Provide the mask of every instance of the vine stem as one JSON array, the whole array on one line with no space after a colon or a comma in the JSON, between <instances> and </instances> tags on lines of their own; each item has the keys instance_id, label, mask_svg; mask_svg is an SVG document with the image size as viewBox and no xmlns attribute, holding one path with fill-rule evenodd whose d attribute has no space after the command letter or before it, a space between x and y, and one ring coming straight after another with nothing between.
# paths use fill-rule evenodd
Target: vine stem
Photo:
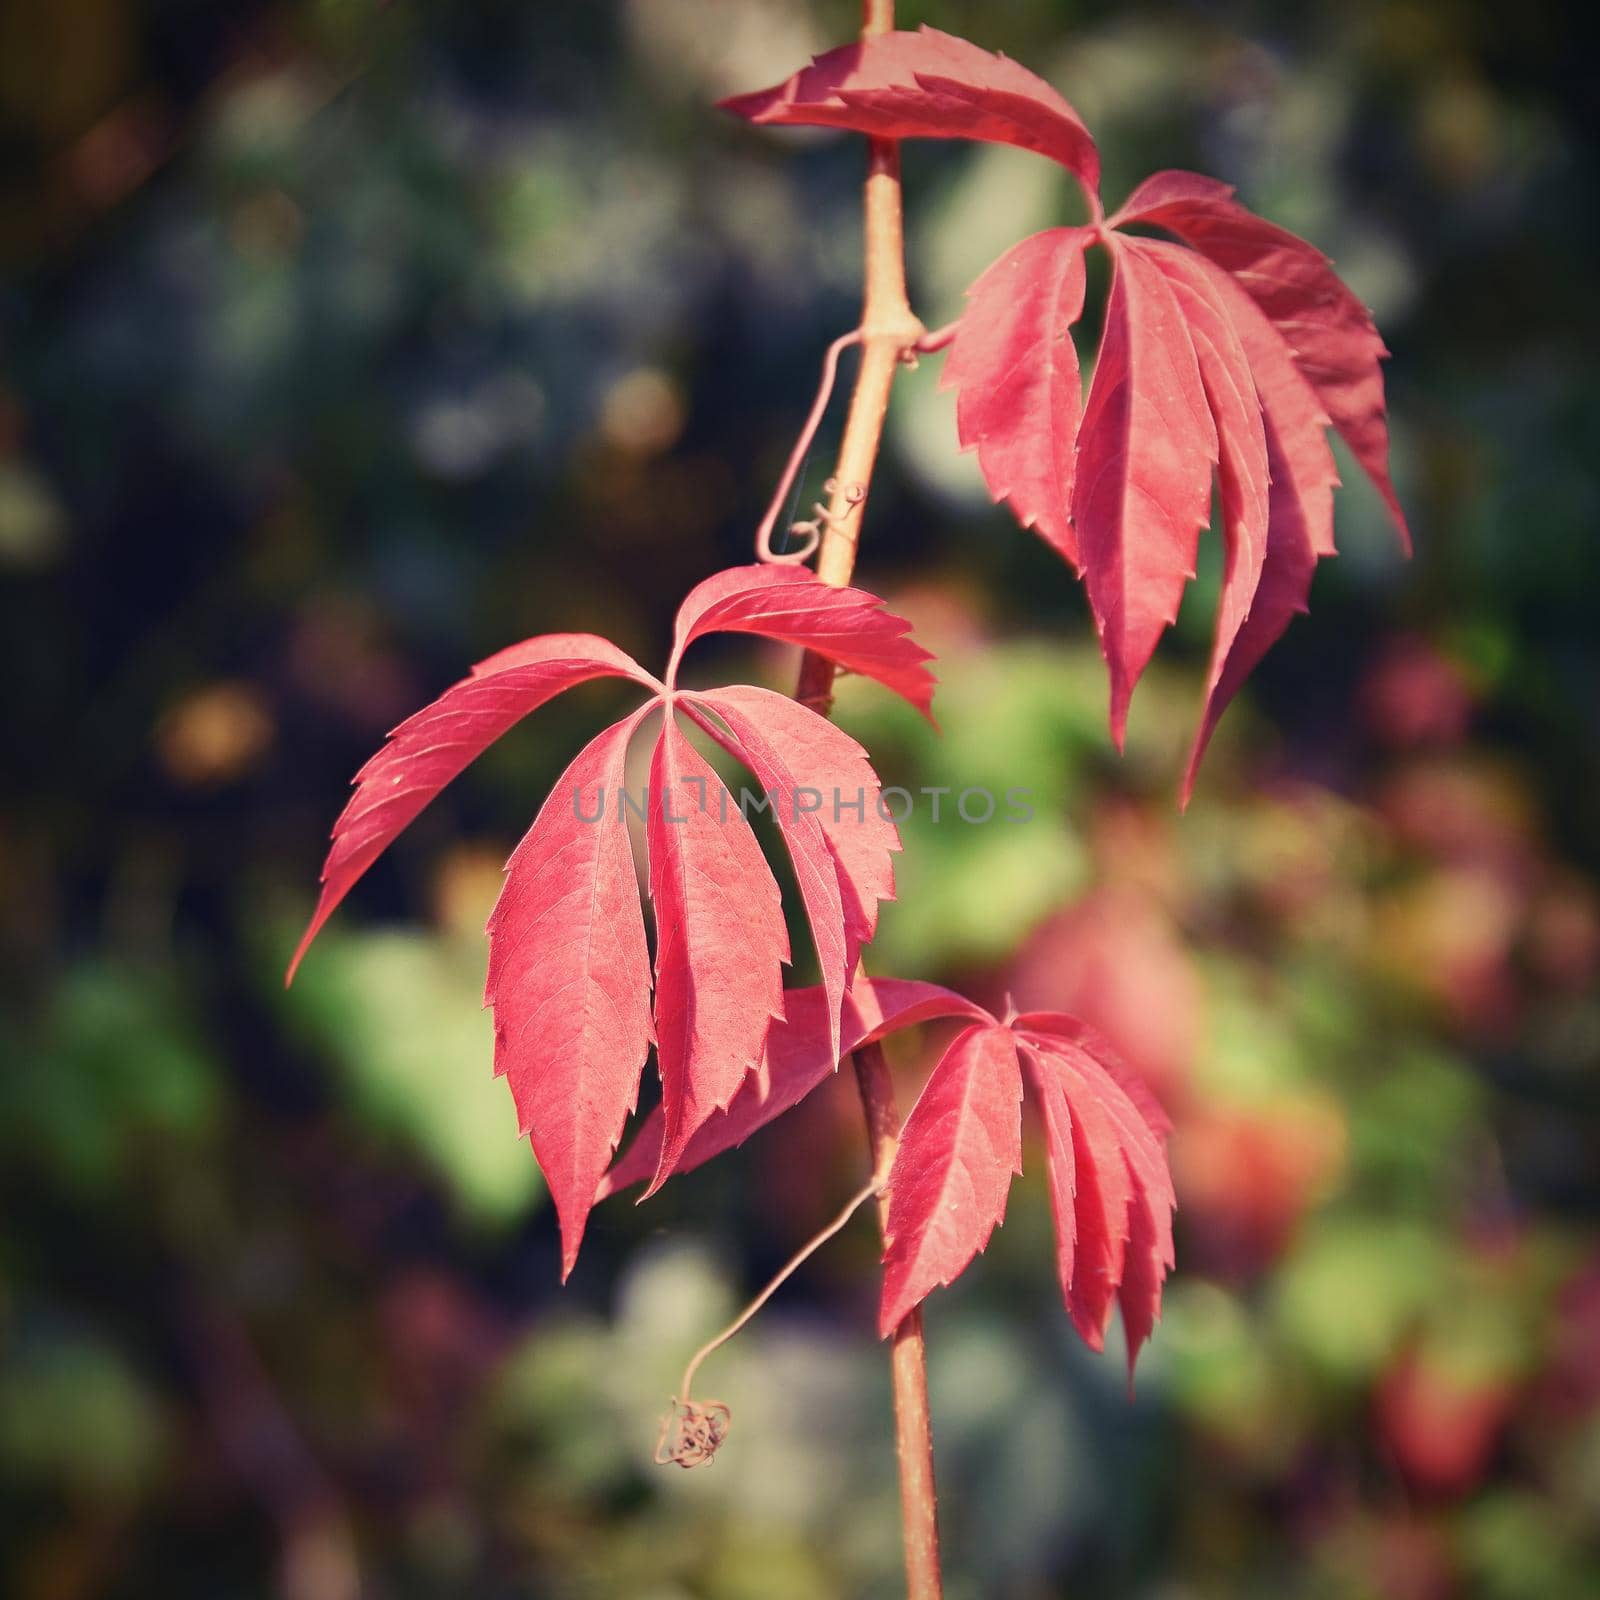
<instances>
[{"instance_id":1,"label":"vine stem","mask_svg":"<svg viewBox=\"0 0 1600 1600\"><path fill-rule=\"evenodd\" d=\"M896 140L871 139L864 195L864 296L860 335L861 355L817 555L817 576L839 587L851 581L867 497L880 446L890 393L899 366L912 358L926 330L911 309L906 293L899 149ZM923 1326L920 1308L909 1315L892 1334L891 1365L908 1600L941 1600L942 1588ZM866 1121L881 1231L887 1225L888 1197L882 1188L898 1146L900 1123L890 1071L879 1044L855 1051L853 1064ZM825 715L831 710L834 667L828 659L808 652L802 660L795 698ZM893 30L894 0L863 0L863 40Z\"/></svg>"}]
</instances>

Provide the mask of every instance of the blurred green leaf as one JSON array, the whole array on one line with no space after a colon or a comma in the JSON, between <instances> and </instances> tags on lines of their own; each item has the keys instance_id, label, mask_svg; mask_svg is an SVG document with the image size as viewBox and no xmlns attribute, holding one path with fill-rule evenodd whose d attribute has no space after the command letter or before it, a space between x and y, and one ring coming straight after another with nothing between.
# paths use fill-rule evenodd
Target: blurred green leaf
<instances>
[{"instance_id":1,"label":"blurred green leaf","mask_svg":"<svg viewBox=\"0 0 1600 1600\"><path fill-rule=\"evenodd\" d=\"M213 1061L203 1045L179 989L177 973L91 961L65 974L41 1025L17 1042L12 1064L0 1078L0 1146L31 1162L39 1162L72 1186L92 1191L137 1177L137 1154L154 1138L201 1141L217 1129L224 1098Z\"/></svg>"},{"instance_id":2,"label":"blurred green leaf","mask_svg":"<svg viewBox=\"0 0 1600 1600\"><path fill-rule=\"evenodd\" d=\"M76 1494L133 1500L152 1488L172 1442L161 1405L115 1350L85 1332L55 1325L38 1329L9 1348L0 1347L0 1475L36 1488L46 1487Z\"/></svg>"},{"instance_id":3,"label":"blurred green leaf","mask_svg":"<svg viewBox=\"0 0 1600 1600\"><path fill-rule=\"evenodd\" d=\"M1586 1600L1593 1595L1595 1571L1580 1534L1548 1501L1529 1492L1506 1490L1491 1494L1463 1516L1462 1544L1468 1570L1483 1600Z\"/></svg>"},{"instance_id":4,"label":"blurred green leaf","mask_svg":"<svg viewBox=\"0 0 1600 1600\"><path fill-rule=\"evenodd\" d=\"M1281 1270L1275 1288L1275 1320L1284 1337L1314 1365L1335 1379L1351 1382L1372 1378L1433 1306L1445 1283L1446 1245L1424 1226L1383 1215L1330 1215L1319 1219Z\"/></svg>"},{"instance_id":5,"label":"blurred green leaf","mask_svg":"<svg viewBox=\"0 0 1600 1600\"><path fill-rule=\"evenodd\" d=\"M413 932L348 933L330 929L320 937L314 957L305 963L288 995L289 1016L337 1067L353 1110L374 1129L412 1145L446 1183L466 1213L486 1222L507 1223L527 1213L543 1190L530 1146L517 1136L516 1115L508 1089L492 1075L493 1037L491 1018L482 1008L482 948L480 940L454 940Z\"/></svg>"}]
</instances>

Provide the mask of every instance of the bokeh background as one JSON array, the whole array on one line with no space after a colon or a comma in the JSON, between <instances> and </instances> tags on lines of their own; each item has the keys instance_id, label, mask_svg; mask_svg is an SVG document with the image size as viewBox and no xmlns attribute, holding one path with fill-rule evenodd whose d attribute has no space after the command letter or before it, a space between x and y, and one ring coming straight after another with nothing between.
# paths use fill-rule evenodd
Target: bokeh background
<instances>
[{"instance_id":1,"label":"bokeh background","mask_svg":"<svg viewBox=\"0 0 1600 1600\"><path fill-rule=\"evenodd\" d=\"M746 551L831 339L855 320L861 149L847 137L752 133L709 109L851 34L849 1L7 0L0 7L0 786L0 1589L16 1598L892 1597L900 1582L885 1357L872 1338L875 1240L863 1215L704 1376L736 1412L725 1454L699 1474L650 1466L656 1422L685 1355L862 1181L866 1156L848 1082L644 1207L604 1206L571 1285L558 1289L554 1221L490 1060L481 929L502 862L555 775L617 700L589 688L540 713L431 808L367 879L285 996L280 977L349 775L392 723L495 648L536 631L593 627L653 662L685 587ZM1064 569L987 502L930 359L898 391L861 570L942 656L941 741L879 691L846 684L839 712L891 782L1032 787L1031 826L913 825L872 968L1082 1009L1144 1069L1175 1116L1181 1263L1131 1401L1118 1350L1090 1357L1059 1308L1036 1150L994 1245L927 1314L951 1595L1565 1600L1600 1593L1600 990L1595 95L1571 17L1554 0L1135 4L905 0L901 16L962 31L1041 70L1099 135L1111 198L1163 164L1205 169L1333 254L1388 336L1397 474L1419 543L1408 567L1354 470L1337 507L1342 554L1224 729L1187 817L1173 799L1203 669L1215 552L1113 758L1084 604ZM1024 153L924 145L906 150L913 294L931 326L993 255L1076 206L1066 177ZM785 683L792 663L742 646L707 647L697 670ZM935 1039L899 1051L907 1104ZM807 475L807 502L825 477L834 416Z\"/></svg>"}]
</instances>

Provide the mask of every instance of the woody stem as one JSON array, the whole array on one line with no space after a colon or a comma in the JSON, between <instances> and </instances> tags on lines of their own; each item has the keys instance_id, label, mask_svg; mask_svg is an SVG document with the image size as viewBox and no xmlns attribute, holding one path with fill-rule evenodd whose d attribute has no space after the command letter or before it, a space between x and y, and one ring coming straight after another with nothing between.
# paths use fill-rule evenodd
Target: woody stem
<instances>
[{"instance_id":1,"label":"woody stem","mask_svg":"<svg viewBox=\"0 0 1600 1600\"><path fill-rule=\"evenodd\" d=\"M894 1331L891 1346L891 1370L908 1600L939 1600L942 1595L936 1497L922 1312L920 1308L913 1309ZM892 1079L881 1046L875 1042L854 1052L853 1063L864 1112L878 1193L880 1231L886 1228L890 1198L881 1186L893 1162L899 1139L900 1125Z\"/></svg>"},{"instance_id":2,"label":"woody stem","mask_svg":"<svg viewBox=\"0 0 1600 1600\"><path fill-rule=\"evenodd\" d=\"M905 281L899 149L894 140L871 139L864 195L864 302L860 331L861 355L818 551L817 576L833 585L850 583L860 531L894 377L925 331L909 306ZM893 1334L891 1362L908 1600L940 1600L942 1593L922 1314L917 1309L902 1322ZM880 1046L873 1044L854 1052L853 1063L865 1115L875 1182L882 1183L893 1161L901 1127L891 1077ZM808 651L802 662L795 698L825 715L831 707L834 666L829 660ZM863 0L863 40L893 30L894 0ZM880 1227L887 1219L887 1195L879 1194Z\"/></svg>"}]
</instances>

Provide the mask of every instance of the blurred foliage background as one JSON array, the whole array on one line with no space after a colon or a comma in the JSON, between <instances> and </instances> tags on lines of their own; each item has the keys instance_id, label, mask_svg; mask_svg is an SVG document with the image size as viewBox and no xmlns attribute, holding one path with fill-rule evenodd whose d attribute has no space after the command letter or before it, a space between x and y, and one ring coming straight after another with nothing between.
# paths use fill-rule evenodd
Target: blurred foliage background
<instances>
[{"instance_id":1,"label":"blurred foliage background","mask_svg":"<svg viewBox=\"0 0 1600 1600\"><path fill-rule=\"evenodd\" d=\"M849 1L2 0L0 14L0 669L6 712L0 852L0 1588L21 1600L109 1597L892 1597L900 1580L885 1359L871 1338L875 1243L863 1217L706 1374L736 1412L732 1441L709 1472L653 1469L654 1426L684 1356L861 1181L865 1150L848 1084L835 1085L736 1158L595 1218L574 1282L558 1289L554 1223L490 1062L481 929L503 859L610 693L581 689L507 740L428 812L371 875L286 997L279 976L348 777L392 723L494 648L536 631L593 627L652 661L688 584L739 559L858 288L860 149L845 137L753 134L709 109L852 32ZM1110 199L1162 164L1205 169L1334 255L1387 334L1398 475L1419 539L1408 568L1354 471L1337 507L1343 554L1224 730L1188 816L1174 809L1181 748L1199 693L1213 565L1135 707L1129 757L1111 758L1084 605L1064 570L987 502L930 359L899 391L862 570L942 655L941 742L878 692L847 684L839 713L893 782L1032 788L1029 826L914 822L872 967L1084 1010L1146 1071L1175 1116L1181 1264L1131 1403L1119 1358L1079 1348L1057 1302L1036 1156L995 1244L928 1312L951 1595L1567 1600L1600 1592L1600 906L1595 153L1592 69L1555 0L902 3L903 23L932 22L1023 58L1074 100L1103 144ZM1024 153L920 145L906 150L914 299L932 326L994 254L1075 206L1063 175ZM709 647L699 667L786 682L788 661ZM901 1052L908 1104L927 1042Z\"/></svg>"}]
</instances>

